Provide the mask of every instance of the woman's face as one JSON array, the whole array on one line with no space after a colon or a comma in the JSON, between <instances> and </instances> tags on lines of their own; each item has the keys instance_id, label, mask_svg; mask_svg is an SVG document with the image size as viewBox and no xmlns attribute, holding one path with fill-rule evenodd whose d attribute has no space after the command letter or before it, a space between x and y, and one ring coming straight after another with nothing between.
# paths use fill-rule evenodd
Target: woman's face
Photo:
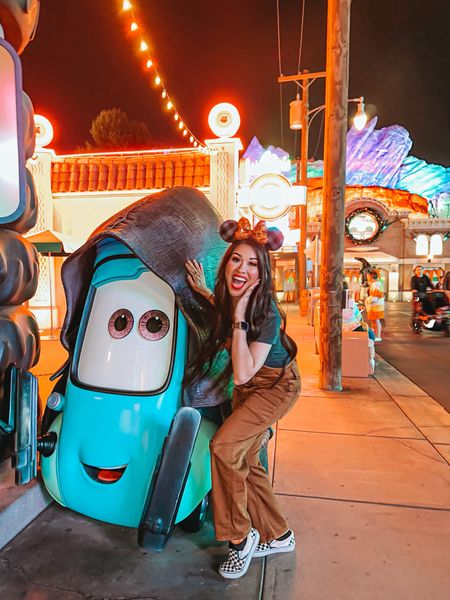
<instances>
[{"instance_id":1,"label":"woman's face","mask_svg":"<svg viewBox=\"0 0 450 600\"><path fill-rule=\"evenodd\" d=\"M228 291L231 297L240 298L248 288L259 279L259 268L256 253L253 247L245 243L242 243L236 246L227 263L225 269L225 277Z\"/></svg>"}]
</instances>

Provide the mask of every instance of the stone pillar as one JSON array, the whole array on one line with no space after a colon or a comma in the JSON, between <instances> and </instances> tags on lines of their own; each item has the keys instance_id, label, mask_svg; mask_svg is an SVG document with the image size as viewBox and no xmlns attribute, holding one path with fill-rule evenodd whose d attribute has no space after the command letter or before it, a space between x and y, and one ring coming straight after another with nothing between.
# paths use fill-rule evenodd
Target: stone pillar
<instances>
[{"instance_id":1,"label":"stone pillar","mask_svg":"<svg viewBox=\"0 0 450 600\"><path fill-rule=\"evenodd\" d=\"M39 203L38 219L36 225L29 233L31 234L54 228L53 213L53 201L51 185L51 166L54 153L52 150L42 149L37 149L32 158L27 161L27 168L31 171L35 185L36 193Z\"/></svg>"},{"instance_id":2,"label":"stone pillar","mask_svg":"<svg viewBox=\"0 0 450 600\"><path fill-rule=\"evenodd\" d=\"M237 197L239 182L239 151L242 150L242 144L239 138L219 138L204 141L210 154L210 201L220 214L223 219L235 219L237 215Z\"/></svg>"},{"instance_id":3,"label":"stone pillar","mask_svg":"<svg viewBox=\"0 0 450 600\"><path fill-rule=\"evenodd\" d=\"M60 287L60 271L62 260L57 260L52 257L39 254L39 281L35 295L30 299L28 306L37 319L41 329L50 330L53 336L56 329L60 327L64 312L64 306L61 313L55 300L58 294L58 287ZM39 148L28 162L27 166L33 175L39 204L38 220L35 227L28 233L32 234L54 229L53 198L51 184L51 167L54 154L52 150Z\"/></svg>"}]
</instances>

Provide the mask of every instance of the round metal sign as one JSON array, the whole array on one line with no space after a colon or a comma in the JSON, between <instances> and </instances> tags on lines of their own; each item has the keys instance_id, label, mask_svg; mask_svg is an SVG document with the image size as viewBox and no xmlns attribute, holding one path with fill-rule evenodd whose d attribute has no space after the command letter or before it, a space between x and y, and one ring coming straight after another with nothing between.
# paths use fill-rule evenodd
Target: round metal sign
<instances>
[{"instance_id":1,"label":"round metal sign","mask_svg":"<svg viewBox=\"0 0 450 600\"><path fill-rule=\"evenodd\" d=\"M253 180L250 186L249 192L250 200L250 209L258 218L270 221L280 218L288 212L291 206L291 184L287 178L279 174L269 173L260 176Z\"/></svg>"}]
</instances>

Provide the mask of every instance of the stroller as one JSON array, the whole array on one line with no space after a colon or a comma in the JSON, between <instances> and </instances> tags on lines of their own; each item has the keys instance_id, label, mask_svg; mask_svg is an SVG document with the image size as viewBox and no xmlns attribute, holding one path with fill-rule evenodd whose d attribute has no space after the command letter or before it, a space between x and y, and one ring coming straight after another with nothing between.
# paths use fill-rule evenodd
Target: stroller
<instances>
[{"instance_id":1,"label":"stroller","mask_svg":"<svg viewBox=\"0 0 450 600\"><path fill-rule=\"evenodd\" d=\"M450 336L450 299L444 290L433 290L426 293L426 295L421 297L416 296L413 300L413 315L411 325L414 333L420 334L422 330L435 331L443 332L444 336Z\"/></svg>"}]
</instances>

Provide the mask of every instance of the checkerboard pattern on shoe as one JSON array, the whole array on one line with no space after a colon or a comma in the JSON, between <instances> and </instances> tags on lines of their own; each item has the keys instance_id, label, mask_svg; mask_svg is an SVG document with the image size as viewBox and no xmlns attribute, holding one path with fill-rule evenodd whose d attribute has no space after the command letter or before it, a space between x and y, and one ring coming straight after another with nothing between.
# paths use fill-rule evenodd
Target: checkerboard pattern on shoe
<instances>
[{"instance_id":1,"label":"checkerboard pattern on shoe","mask_svg":"<svg viewBox=\"0 0 450 600\"><path fill-rule=\"evenodd\" d=\"M282 540L278 540L276 539L269 542L263 543L258 544L254 553L254 557L262 557L278 553L284 553L293 551L295 548L295 538L294 533L290 530L290 535L286 539Z\"/></svg>"},{"instance_id":2,"label":"checkerboard pattern on shoe","mask_svg":"<svg viewBox=\"0 0 450 600\"><path fill-rule=\"evenodd\" d=\"M233 579L242 577L247 571L260 538L258 531L253 527L247 537L246 543L243 549L239 551L229 547L228 559L219 566L219 573L225 578Z\"/></svg>"}]
</instances>

